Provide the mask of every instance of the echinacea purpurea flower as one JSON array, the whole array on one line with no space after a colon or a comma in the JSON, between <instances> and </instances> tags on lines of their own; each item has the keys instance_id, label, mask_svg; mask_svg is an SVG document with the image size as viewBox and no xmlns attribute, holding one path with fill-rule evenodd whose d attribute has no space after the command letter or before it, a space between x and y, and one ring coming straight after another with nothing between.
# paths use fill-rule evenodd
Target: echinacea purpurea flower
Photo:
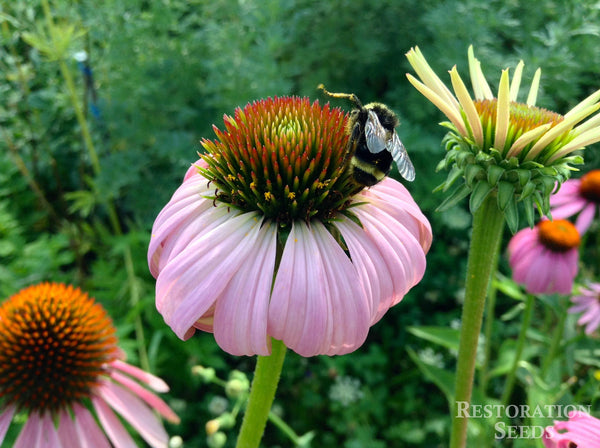
<instances>
[{"instance_id":1,"label":"echinacea purpurea flower","mask_svg":"<svg viewBox=\"0 0 600 448\"><path fill-rule=\"evenodd\" d=\"M546 427L542 438L545 448L594 448L600 445L600 420L584 412L578 411L569 412L568 421L555 421L553 426Z\"/></svg>"},{"instance_id":2,"label":"echinacea purpurea flower","mask_svg":"<svg viewBox=\"0 0 600 448\"><path fill-rule=\"evenodd\" d=\"M533 228L525 228L516 233L508 244L509 262L513 272L513 278L517 283L524 284L528 294L549 294L553 293L570 294L572 290L575 277L578 271L578 248L581 242L579 233L573 224L565 220L542 220Z\"/></svg>"},{"instance_id":3,"label":"echinacea purpurea flower","mask_svg":"<svg viewBox=\"0 0 600 448\"><path fill-rule=\"evenodd\" d=\"M589 228L593 221L600 202L600 170L592 170L578 179L571 179L564 183L557 192L550 197L550 205L553 218L565 219L577 215L575 224L581 234L584 234Z\"/></svg>"},{"instance_id":4,"label":"echinacea purpurea flower","mask_svg":"<svg viewBox=\"0 0 600 448\"><path fill-rule=\"evenodd\" d=\"M344 354L353 351L364 342L369 328L423 277L426 255L432 238L430 225L404 186L389 177L367 191L355 183L344 161L348 140L345 128L347 117L342 111L294 97L259 100L236 110L234 116L224 116L225 130L214 127L217 139L201 141L206 153L188 171L183 182L154 222L148 256L150 270L156 279L156 304L166 322L180 338L187 339L198 329L214 333L217 343L227 352L237 355L270 355L272 337L303 356Z\"/></svg>"},{"instance_id":5,"label":"echinacea purpurea flower","mask_svg":"<svg viewBox=\"0 0 600 448\"><path fill-rule=\"evenodd\" d=\"M574 305L568 309L568 313L582 313L581 317L578 319L577 323L585 327L585 333L589 335L595 332L600 325L600 284L591 282L584 287L580 287L577 293L571 297L571 301Z\"/></svg>"},{"instance_id":6,"label":"echinacea purpurea flower","mask_svg":"<svg viewBox=\"0 0 600 448\"><path fill-rule=\"evenodd\" d=\"M600 89L563 115L536 106L541 70L536 71L525 103L517 102L524 64L519 62L510 80L508 69L503 69L496 96L492 93L471 45L468 52L469 68L474 97L468 91L455 66L449 73L454 93L449 90L431 68L417 46L406 55L421 81L407 73L409 81L451 120L442 124L450 130L445 138L446 156L437 169L450 169L447 179L441 187L445 192L458 182L457 186L440 208L449 207L470 194L470 208L473 213L489 194L496 195L498 206L503 212L510 229L514 232L518 229L519 214L517 203L522 202L528 225L534 226L534 203L542 215L549 215L549 198L556 186L569 178L573 164L581 164L584 160L573 152L600 140L600 113L586 120L600 108Z\"/></svg>"},{"instance_id":7,"label":"echinacea purpurea flower","mask_svg":"<svg viewBox=\"0 0 600 448\"><path fill-rule=\"evenodd\" d=\"M81 447L116 448L136 446L133 440L113 410L117 411L153 448L167 448L168 436L153 410L172 422L178 422L178 418L165 402L141 384L159 392L168 392L168 386L160 379L123 361L123 355L117 345L114 326L103 308L79 288L56 283L42 283L24 289L0 304L0 445L3 440L14 416L18 413L26 414L27 420L15 443L14 448L77 448Z\"/></svg>"}]
</instances>

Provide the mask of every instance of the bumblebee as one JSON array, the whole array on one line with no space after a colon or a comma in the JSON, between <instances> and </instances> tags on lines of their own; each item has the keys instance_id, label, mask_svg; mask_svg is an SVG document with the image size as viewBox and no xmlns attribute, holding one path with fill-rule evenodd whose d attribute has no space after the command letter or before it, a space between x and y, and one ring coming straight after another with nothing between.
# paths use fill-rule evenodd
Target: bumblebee
<instances>
[{"instance_id":1,"label":"bumblebee","mask_svg":"<svg viewBox=\"0 0 600 448\"><path fill-rule=\"evenodd\" d=\"M350 158L350 165L354 179L360 184L369 187L375 185L386 177L391 169L392 161L395 162L402 177L408 181L413 181L415 177L415 170L406 150L395 130L399 123L399 119L391 109L382 103L373 102L364 106L355 94L337 93L328 92L322 83L317 87L330 97L349 99L356 107L350 114L347 130L349 137L348 150L344 159Z\"/></svg>"}]
</instances>

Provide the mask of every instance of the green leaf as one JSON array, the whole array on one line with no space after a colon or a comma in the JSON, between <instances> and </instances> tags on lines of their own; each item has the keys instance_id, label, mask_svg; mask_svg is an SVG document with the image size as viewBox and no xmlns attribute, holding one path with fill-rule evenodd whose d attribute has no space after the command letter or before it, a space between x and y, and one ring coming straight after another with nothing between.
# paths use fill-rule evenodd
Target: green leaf
<instances>
[{"instance_id":1,"label":"green leaf","mask_svg":"<svg viewBox=\"0 0 600 448\"><path fill-rule=\"evenodd\" d=\"M448 327L426 326L421 326L419 327L408 327L408 331L412 334L422 339L429 341L447 348L453 350L457 351L459 346L460 331Z\"/></svg>"},{"instance_id":2,"label":"green leaf","mask_svg":"<svg viewBox=\"0 0 600 448\"><path fill-rule=\"evenodd\" d=\"M453 373L451 373L445 369L440 368L424 363L414 351L409 347L407 347L408 354L419 368L425 377L427 379L432 382L443 392L447 399L448 403L452 403L454 398L454 391L455 377Z\"/></svg>"},{"instance_id":3,"label":"green leaf","mask_svg":"<svg viewBox=\"0 0 600 448\"><path fill-rule=\"evenodd\" d=\"M494 288L495 287L505 295L512 298L517 300L524 301L526 296L526 295L518 285L517 283L512 280L512 279L501 274L497 273L493 281Z\"/></svg>"}]
</instances>

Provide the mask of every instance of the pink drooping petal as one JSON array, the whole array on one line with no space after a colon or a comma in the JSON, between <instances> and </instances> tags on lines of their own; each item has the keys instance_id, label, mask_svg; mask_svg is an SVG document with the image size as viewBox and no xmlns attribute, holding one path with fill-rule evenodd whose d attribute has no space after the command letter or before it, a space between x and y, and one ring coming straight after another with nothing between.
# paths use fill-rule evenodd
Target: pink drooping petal
<instances>
[{"instance_id":1,"label":"pink drooping petal","mask_svg":"<svg viewBox=\"0 0 600 448\"><path fill-rule=\"evenodd\" d=\"M580 212L588 203L582 199L578 198L568 202L562 204L551 209L551 214L553 219L566 219Z\"/></svg>"},{"instance_id":2,"label":"pink drooping petal","mask_svg":"<svg viewBox=\"0 0 600 448\"><path fill-rule=\"evenodd\" d=\"M425 253L429 251L432 241L432 232L431 225L406 188L400 183L393 179L386 177L385 179L369 190L364 190L357 196L357 201L360 202L360 195L376 198L376 206L389 214L395 218L407 228L419 241Z\"/></svg>"},{"instance_id":3,"label":"pink drooping petal","mask_svg":"<svg viewBox=\"0 0 600 448\"><path fill-rule=\"evenodd\" d=\"M550 437L547 439L553 441L557 447L563 447L567 448L572 441L577 447L584 447L596 448L600 439L600 420L582 412L574 411L569 413L569 421L555 421L554 428L550 427L546 428Z\"/></svg>"},{"instance_id":4,"label":"pink drooping petal","mask_svg":"<svg viewBox=\"0 0 600 448\"><path fill-rule=\"evenodd\" d=\"M30 414L28 419L21 431L15 443L13 448L37 448L40 446L41 436L43 432L42 421L42 417L36 412L30 413Z\"/></svg>"},{"instance_id":5,"label":"pink drooping petal","mask_svg":"<svg viewBox=\"0 0 600 448\"><path fill-rule=\"evenodd\" d=\"M0 414L0 446L2 446L3 441L6 435L6 433L12 421L12 419L16 409L14 405L8 405Z\"/></svg>"},{"instance_id":6,"label":"pink drooping petal","mask_svg":"<svg viewBox=\"0 0 600 448\"><path fill-rule=\"evenodd\" d=\"M567 253L555 258L555 264L549 269L553 276L553 280L555 287L555 292L562 294L569 294L572 292L574 279L577 273L578 266L577 261L578 254L576 250L572 250Z\"/></svg>"},{"instance_id":7,"label":"pink drooping petal","mask_svg":"<svg viewBox=\"0 0 600 448\"><path fill-rule=\"evenodd\" d=\"M113 370L110 374L111 378L125 387L147 403L151 408L155 410L165 418L173 423L179 423L180 419L174 412L162 399L127 376Z\"/></svg>"},{"instance_id":8,"label":"pink drooping petal","mask_svg":"<svg viewBox=\"0 0 600 448\"><path fill-rule=\"evenodd\" d=\"M369 327L369 305L362 285L351 284L356 280L356 271L352 265L348 263L349 259L337 242L323 225L319 223L312 226L316 242L323 254L332 254L323 258L323 264L326 283L329 287L329 295L331 311L330 320L332 331L331 341L324 340L321 349L323 353L329 355L344 354L354 351L365 341Z\"/></svg>"},{"instance_id":9,"label":"pink drooping petal","mask_svg":"<svg viewBox=\"0 0 600 448\"><path fill-rule=\"evenodd\" d=\"M200 159L195 162L191 164L186 173L184 177L184 181L188 180L190 177L200 175L198 168L206 168L208 167L208 163L207 163L202 159Z\"/></svg>"},{"instance_id":10,"label":"pink drooping petal","mask_svg":"<svg viewBox=\"0 0 600 448\"><path fill-rule=\"evenodd\" d=\"M63 447L75 447L88 448L80 441L74 421L69 412L65 409L61 409L59 412L59 422L57 430L58 436L61 442Z\"/></svg>"},{"instance_id":11,"label":"pink drooping petal","mask_svg":"<svg viewBox=\"0 0 600 448\"><path fill-rule=\"evenodd\" d=\"M525 281L523 282L526 286L527 291L533 294L542 294L548 292L553 287L554 279L552 273L548 267L555 261L552 256L545 251L542 250L539 256L532 259L531 264L528 266L525 277Z\"/></svg>"},{"instance_id":12,"label":"pink drooping petal","mask_svg":"<svg viewBox=\"0 0 600 448\"><path fill-rule=\"evenodd\" d=\"M136 448L137 445L124 427L118 418L106 403L101 399L96 397L92 398L92 402L98 416L98 418L104 430L110 439L113 445L117 448Z\"/></svg>"},{"instance_id":13,"label":"pink drooping petal","mask_svg":"<svg viewBox=\"0 0 600 448\"><path fill-rule=\"evenodd\" d=\"M66 446L64 446L60 440L51 415L47 413L42 419L42 429L39 446L41 448L69 448Z\"/></svg>"},{"instance_id":14,"label":"pink drooping petal","mask_svg":"<svg viewBox=\"0 0 600 448\"><path fill-rule=\"evenodd\" d=\"M362 286L357 282L356 271L349 259L339 245L320 222L311 223L311 229L304 222L293 224L284 249L273 289L269 312L268 333L302 356L311 356L319 354L341 354L351 352L365 340L369 326L369 308Z\"/></svg>"},{"instance_id":15,"label":"pink drooping petal","mask_svg":"<svg viewBox=\"0 0 600 448\"><path fill-rule=\"evenodd\" d=\"M365 238L365 233L364 229L346 217L342 217L336 224L348 248L353 264L357 271L358 278L362 284L368 299L369 311L372 322L379 309L380 302L386 298L394 296L394 292L393 277L385 260L376 243L370 238Z\"/></svg>"},{"instance_id":16,"label":"pink drooping petal","mask_svg":"<svg viewBox=\"0 0 600 448\"><path fill-rule=\"evenodd\" d=\"M74 424L78 439L80 444L80 448L111 448L110 444L105 435L88 409L77 403L73 404L74 420Z\"/></svg>"},{"instance_id":17,"label":"pink drooping petal","mask_svg":"<svg viewBox=\"0 0 600 448\"><path fill-rule=\"evenodd\" d=\"M588 203L585 207L580 213L577 218L575 225L580 234L583 235L589 228L593 222L594 218L596 214L596 209L597 205L594 203Z\"/></svg>"},{"instance_id":18,"label":"pink drooping petal","mask_svg":"<svg viewBox=\"0 0 600 448\"><path fill-rule=\"evenodd\" d=\"M137 367L120 360L116 360L111 362L110 366L119 370L137 379L145 384L156 392L165 393L169 391L169 386L160 378Z\"/></svg>"},{"instance_id":19,"label":"pink drooping petal","mask_svg":"<svg viewBox=\"0 0 600 448\"><path fill-rule=\"evenodd\" d=\"M270 355L270 338L267 333L268 310L273 280L276 257L277 235L277 228L276 224L266 223L261 229L254 242L255 248L250 252L216 302L213 328L216 341L223 350L234 355Z\"/></svg>"},{"instance_id":20,"label":"pink drooping petal","mask_svg":"<svg viewBox=\"0 0 600 448\"><path fill-rule=\"evenodd\" d=\"M194 230L202 230L202 226L212 225L217 216L226 216L226 207L214 207L212 201L201 196L207 194L206 181L202 176L195 176L186 181L178 188L169 202L160 212L153 225L148 254L148 262L151 273L156 278L164 266L168 262L175 247L185 246L196 235L188 227L192 226Z\"/></svg>"},{"instance_id":21,"label":"pink drooping petal","mask_svg":"<svg viewBox=\"0 0 600 448\"><path fill-rule=\"evenodd\" d=\"M424 274L426 265L425 252L417 239L400 223L392 218L384 212L373 207L365 207L364 209L356 212L365 230L365 238L372 239L380 251L390 271L394 294L387 297L381 297L376 312L371 318L371 324L377 322L390 307L396 305L412 287L420 281Z\"/></svg>"},{"instance_id":22,"label":"pink drooping petal","mask_svg":"<svg viewBox=\"0 0 600 448\"><path fill-rule=\"evenodd\" d=\"M146 404L126 389L112 382L105 381L97 389L99 398L103 399L125 419L144 439L150 445L154 448L166 448L168 443L168 436L162 425L156 416Z\"/></svg>"},{"instance_id":23,"label":"pink drooping petal","mask_svg":"<svg viewBox=\"0 0 600 448\"><path fill-rule=\"evenodd\" d=\"M257 217L257 213L245 213L240 215L233 215L219 226L199 235L165 266L158 277L156 285L156 297L157 307L167 323L181 339L191 336L189 331L197 320L205 314L221 294L241 265L252 251L262 223Z\"/></svg>"}]
</instances>

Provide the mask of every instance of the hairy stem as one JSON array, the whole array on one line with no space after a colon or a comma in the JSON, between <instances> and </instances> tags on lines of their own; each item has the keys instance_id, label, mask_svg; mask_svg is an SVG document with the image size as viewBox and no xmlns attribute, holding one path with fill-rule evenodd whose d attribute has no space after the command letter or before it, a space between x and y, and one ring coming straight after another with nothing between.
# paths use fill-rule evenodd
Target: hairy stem
<instances>
[{"instance_id":1,"label":"hairy stem","mask_svg":"<svg viewBox=\"0 0 600 448\"><path fill-rule=\"evenodd\" d=\"M483 315L490 277L498 256L499 241L504 227L504 217L502 211L498 208L495 196L490 195L474 214L472 235L468 259L465 292L465 301L463 306L461 330L455 382L455 399L451 405L452 419L452 426L450 444L450 448L461 448L466 446L466 442L468 419L458 412L463 403L470 403L472 392L478 339L480 334Z\"/></svg>"}]
</instances>

